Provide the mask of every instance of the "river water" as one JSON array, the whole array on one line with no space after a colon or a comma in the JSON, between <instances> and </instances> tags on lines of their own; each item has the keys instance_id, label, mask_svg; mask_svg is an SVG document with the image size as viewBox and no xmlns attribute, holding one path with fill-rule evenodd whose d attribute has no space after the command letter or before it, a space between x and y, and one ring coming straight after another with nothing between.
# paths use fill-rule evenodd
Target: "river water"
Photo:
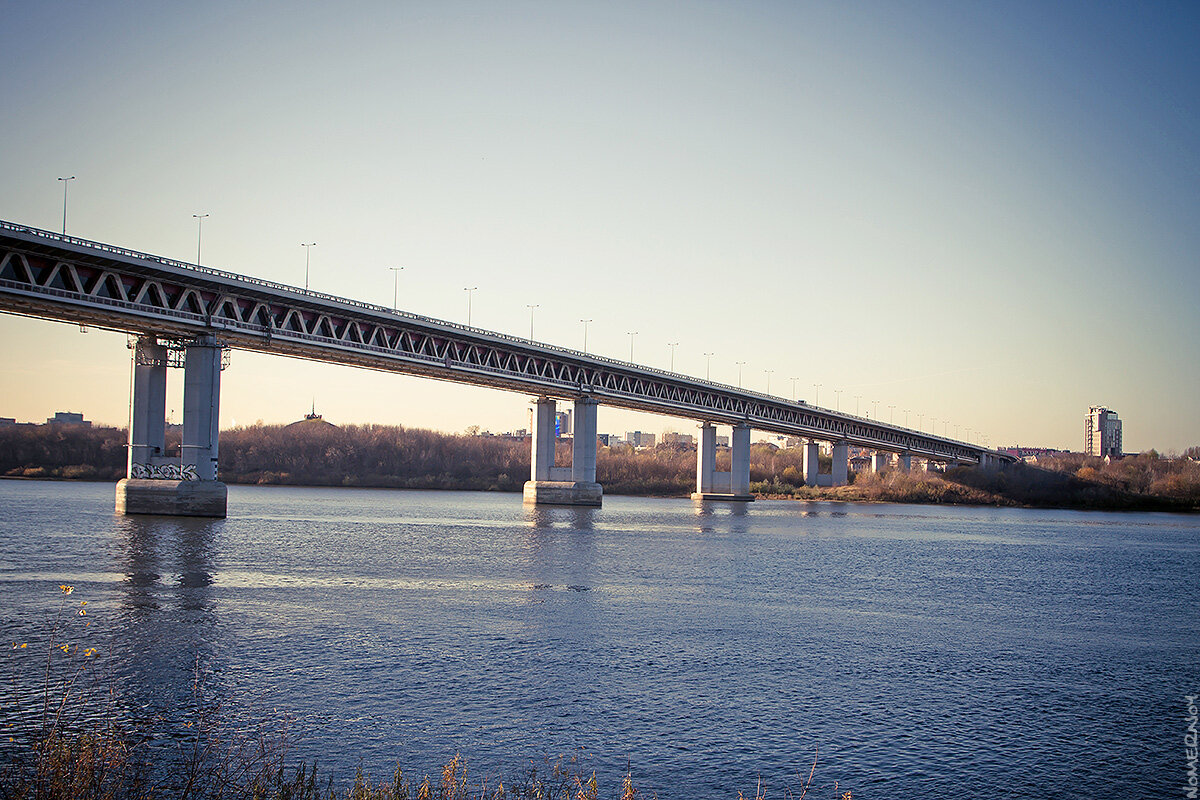
<instances>
[{"instance_id":1,"label":"river water","mask_svg":"<svg viewBox=\"0 0 1200 800\"><path fill-rule=\"evenodd\" d=\"M384 780L397 759L411 772L431 772L460 751L476 774L512 774L545 756L578 755L610 794L628 768L640 790L666 798L729 798L752 793L760 776L770 799L799 789L819 747L814 783L827 798L835 780L857 798L956 797L1162 797L1181 793L1186 780L1186 695L1200 693L1200 518L1180 515L762 501L744 505L609 496L601 509L530 508L510 494L230 486L228 520L114 517L111 484L0 481L0 633L5 638L0 720L17 725L40 705L50 628L60 612L57 639L97 648L89 672L112 685L121 716L178 725L197 701L231 718L287 724L292 752L347 780L358 765Z\"/></svg>"}]
</instances>

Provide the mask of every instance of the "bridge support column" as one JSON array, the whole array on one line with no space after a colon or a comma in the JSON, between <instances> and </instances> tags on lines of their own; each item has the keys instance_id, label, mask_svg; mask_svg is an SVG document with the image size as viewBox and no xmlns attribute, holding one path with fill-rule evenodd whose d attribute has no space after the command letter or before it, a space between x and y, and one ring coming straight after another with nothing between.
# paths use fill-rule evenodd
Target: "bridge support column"
<instances>
[{"instance_id":1,"label":"bridge support column","mask_svg":"<svg viewBox=\"0 0 1200 800\"><path fill-rule=\"evenodd\" d=\"M716 437L715 426L706 422L699 427L699 440L697 446L697 467L696 490L693 496L710 494L714 491L713 481L715 470L715 447Z\"/></svg>"},{"instance_id":2,"label":"bridge support column","mask_svg":"<svg viewBox=\"0 0 1200 800\"><path fill-rule=\"evenodd\" d=\"M982 469L989 469L995 467L997 463L996 459L988 453L980 453L978 467Z\"/></svg>"},{"instance_id":3,"label":"bridge support column","mask_svg":"<svg viewBox=\"0 0 1200 800\"><path fill-rule=\"evenodd\" d=\"M732 447L731 460L731 491L735 499L752 500L749 490L750 474L750 451L751 429L748 424L733 425L731 443Z\"/></svg>"},{"instance_id":4,"label":"bridge support column","mask_svg":"<svg viewBox=\"0 0 1200 800\"><path fill-rule=\"evenodd\" d=\"M217 471L219 431L218 421L222 348L210 336L187 345L184 372L184 407L182 449L182 464L185 475L189 473L189 466L199 481L217 481Z\"/></svg>"},{"instance_id":5,"label":"bridge support column","mask_svg":"<svg viewBox=\"0 0 1200 800\"><path fill-rule=\"evenodd\" d=\"M905 453L900 454L898 459L899 463L899 469L904 472L911 471L912 465L912 458L911 454Z\"/></svg>"},{"instance_id":6,"label":"bridge support column","mask_svg":"<svg viewBox=\"0 0 1200 800\"><path fill-rule=\"evenodd\" d=\"M832 482L833 486L842 486L848 484L848 443L844 441L834 443L832 450Z\"/></svg>"},{"instance_id":7,"label":"bridge support column","mask_svg":"<svg viewBox=\"0 0 1200 800\"><path fill-rule=\"evenodd\" d=\"M716 434L714 425L706 422L701 425L700 438L697 449L697 481L696 490L691 496L693 500L753 501L753 497L749 492L749 468L750 426L743 424L733 426L730 472L716 472L715 467Z\"/></svg>"},{"instance_id":8,"label":"bridge support column","mask_svg":"<svg viewBox=\"0 0 1200 800\"><path fill-rule=\"evenodd\" d=\"M819 484L819 462L820 446L818 442L810 440L803 445L803 477L805 486L812 487L817 487Z\"/></svg>"},{"instance_id":9,"label":"bridge support column","mask_svg":"<svg viewBox=\"0 0 1200 800\"><path fill-rule=\"evenodd\" d=\"M118 514L144 514L213 517L226 517L228 489L217 478L219 389L223 347L210 336L189 344L186 349L182 455L181 461L164 458L166 349L151 336L140 338L134 348L128 477L117 483L115 509Z\"/></svg>"},{"instance_id":10,"label":"bridge support column","mask_svg":"<svg viewBox=\"0 0 1200 800\"><path fill-rule=\"evenodd\" d=\"M155 336L140 336L133 348L127 469L127 478L148 477L154 466L154 460L163 457L165 441L167 354L166 347L158 343Z\"/></svg>"},{"instance_id":11,"label":"bridge support column","mask_svg":"<svg viewBox=\"0 0 1200 800\"><path fill-rule=\"evenodd\" d=\"M571 468L555 466L555 400L543 397L535 401L534 426L532 440L531 479L524 486L523 495L525 502L540 504L600 506L602 502L602 488L596 480L597 428L597 400L581 397L574 402L574 433Z\"/></svg>"},{"instance_id":12,"label":"bridge support column","mask_svg":"<svg viewBox=\"0 0 1200 800\"><path fill-rule=\"evenodd\" d=\"M876 452L872 455L871 462L871 470L875 473L881 473L887 470L890 465L891 459L891 454L883 452Z\"/></svg>"}]
</instances>

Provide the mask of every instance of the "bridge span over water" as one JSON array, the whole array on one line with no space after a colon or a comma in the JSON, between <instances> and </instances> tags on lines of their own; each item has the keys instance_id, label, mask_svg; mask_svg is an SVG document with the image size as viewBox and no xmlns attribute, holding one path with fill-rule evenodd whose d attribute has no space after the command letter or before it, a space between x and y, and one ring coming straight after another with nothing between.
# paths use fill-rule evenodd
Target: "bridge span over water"
<instances>
[{"instance_id":1,"label":"bridge span over water","mask_svg":"<svg viewBox=\"0 0 1200 800\"><path fill-rule=\"evenodd\" d=\"M217 480L219 386L225 348L236 348L409 374L535 395L531 475L524 494L528 501L599 505L603 491L595 479L596 409L599 404L695 419L700 423L695 498L748 499L750 429L806 438L804 474L808 485L846 483L848 446L874 449L873 467L880 470L894 459L901 470L921 462L993 465L1011 458L985 447L735 387L445 321L6 222L0 220L0 311L121 331L134 335L128 474L118 487L117 511L225 515L225 489ZM181 365L185 371L182 456L173 460L164 456L166 368ZM574 402L575 431L571 466L556 466L554 412L558 401ZM715 471L715 423L733 426L731 472ZM832 443L833 473L818 474L818 442Z\"/></svg>"}]
</instances>

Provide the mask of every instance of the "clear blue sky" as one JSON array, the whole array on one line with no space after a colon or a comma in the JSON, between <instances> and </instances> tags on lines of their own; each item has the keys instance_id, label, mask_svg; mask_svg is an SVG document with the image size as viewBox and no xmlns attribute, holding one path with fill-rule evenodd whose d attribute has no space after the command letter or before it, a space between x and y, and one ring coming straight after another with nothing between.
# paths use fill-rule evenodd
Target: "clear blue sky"
<instances>
[{"instance_id":1,"label":"clear blue sky","mask_svg":"<svg viewBox=\"0 0 1200 800\"><path fill-rule=\"evenodd\" d=\"M938 420L990 442L1080 448L1087 405L1108 404L1125 419L1126 448L1177 450L1200 442L1200 135L1200 6L1194 3L554 3L204 4L8 3L0 31L5 67L0 73L0 218L52 229L62 225L62 176L71 175L68 230L77 235L189 260L197 248L194 213L206 213L202 260L211 266L294 284L303 283L304 241L312 241L313 288L390 305L394 266L401 266L400 306L461 322L474 285L474 324L525 336L534 303L537 339L579 348L583 318L591 318L589 350L625 358L635 330L635 360L664 368L677 340L676 369L701 376L712 351L712 378L747 385L792 395L848 410ZM334 422L385 422L444 429L525 427L523 396L237 352L222 386L222 424L294 421L312 402ZM0 415L37 420L63 409L122 425L127 414L128 358L123 336L3 315ZM690 423L609 410L600 416L601 431L687 429Z\"/></svg>"}]
</instances>

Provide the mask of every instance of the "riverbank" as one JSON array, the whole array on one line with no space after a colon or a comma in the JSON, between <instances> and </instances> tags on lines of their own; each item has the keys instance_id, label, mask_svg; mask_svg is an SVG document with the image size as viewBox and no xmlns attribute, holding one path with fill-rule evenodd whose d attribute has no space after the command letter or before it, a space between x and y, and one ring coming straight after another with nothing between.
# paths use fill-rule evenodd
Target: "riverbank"
<instances>
[{"instance_id":1,"label":"riverbank","mask_svg":"<svg viewBox=\"0 0 1200 800\"><path fill-rule=\"evenodd\" d=\"M800 487L789 491L788 487L761 485L756 496L773 499L995 506L1120 511L1163 511L1193 513L1200 512L1200 469L1192 469L1172 493L1159 493L1153 490L1138 492L1116 483L1081 479L1067 471L1016 464L1001 469L981 470L970 467L949 469L944 473L909 472L861 473L851 485L840 487Z\"/></svg>"},{"instance_id":2,"label":"riverbank","mask_svg":"<svg viewBox=\"0 0 1200 800\"><path fill-rule=\"evenodd\" d=\"M228 484L423 489L520 492L530 472L528 439L444 433L398 426L369 425L338 427L319 420L289 425L254 425L221 432L220 478ZM783 449L760 443L750 448L751 491L761 497L809 500L1022 506L1118 510L1200 511L1200 463L1190 458L1163 458L1153 452L1110 462L1068 453L1034 465L1020 464L993 470L957 468L940 473L918 471L852 474L852 484L834 489L804 486L801 448ZM114 428L47 425L0 427L0 476L17 478L117 480L125 474L125 431ZM695 479L695 449L684 446L662 445L653 448L599 447L596 477L608 495L681 497L691 493ZM558 461L569 464L570 443L559 443ZM717 470L729 470L729 453L717 455ZM168 451L178 447L178 432L167 438Z\"/></svg>"}]
</instances>

